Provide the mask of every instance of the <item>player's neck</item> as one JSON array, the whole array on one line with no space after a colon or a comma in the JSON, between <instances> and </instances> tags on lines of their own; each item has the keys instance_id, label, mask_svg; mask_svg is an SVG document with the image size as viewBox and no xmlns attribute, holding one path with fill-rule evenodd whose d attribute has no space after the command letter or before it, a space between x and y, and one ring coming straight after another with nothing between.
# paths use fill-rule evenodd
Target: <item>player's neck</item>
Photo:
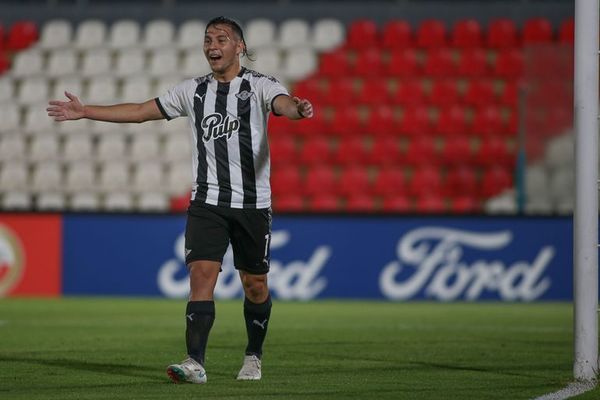
<instances>
[{"instance_id":1,"label":"player's neck","mask_svg":"<svg viewBox=\"0 0 600 400\"><path fill-rule=\"evenodd\" d=\"M237 77L241 70L241 65L238 63L236 63L226 70L227 71L219 72L213 71L213 76L217 81L226 83L231 81Z\"/></svg>"}]
</instances>

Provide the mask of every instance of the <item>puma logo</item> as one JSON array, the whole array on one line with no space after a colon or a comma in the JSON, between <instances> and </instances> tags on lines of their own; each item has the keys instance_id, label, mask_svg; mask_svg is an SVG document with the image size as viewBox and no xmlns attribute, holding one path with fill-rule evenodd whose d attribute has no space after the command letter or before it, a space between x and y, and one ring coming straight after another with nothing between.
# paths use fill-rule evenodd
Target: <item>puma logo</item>
<instances>
[{"instance_id":1,"label":"puma logo","mask_svg":"<svg viewBox=\"0 0 600 400\"><path fill-rule=\"evenodd\" d=\"M202 103L203 103L205 95L205 94L201 96L197 93L195 95L196 98L199 98Z\"/></svg>"},{"instance_id":2,"label":"puma logo","mask_svg":"<svg viewBox=\"0 0 600 400\"><path fill-rule=\"evenodd\" d=\"M191 314L186 314L186 318L187 318L191 321L193 321L193 317L194 313L189 313Z\"/></svg>"},{"instance_id":3,"label":"puma logo","mask_svg":"<svg viewBox=\"0 0 600 400\"><path fill-rule=\"evenodd\" d=\"M265 326L268 320L266 318L262 323L257 320L253 320L252 323L256 325L261 327L264 331L265 327Z\"/></svg>"}]
</instances>

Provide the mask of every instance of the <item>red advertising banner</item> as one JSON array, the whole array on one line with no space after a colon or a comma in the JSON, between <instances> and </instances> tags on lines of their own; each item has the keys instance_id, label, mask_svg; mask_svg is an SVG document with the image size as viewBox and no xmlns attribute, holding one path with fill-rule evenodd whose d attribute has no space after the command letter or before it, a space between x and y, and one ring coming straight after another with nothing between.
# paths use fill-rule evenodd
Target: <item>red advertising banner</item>
<instances>
[{"instance_id":1,"label":"red advertising banner","mask_svg":"<svg viewBox=\"0 0 600 400\"><path fill-rule=\"evenodd\" d=\"M15 296L59 296L61 292L62 258L62 216L55 214L0 214L0 297Z\"/></svg>"}]
</instances>

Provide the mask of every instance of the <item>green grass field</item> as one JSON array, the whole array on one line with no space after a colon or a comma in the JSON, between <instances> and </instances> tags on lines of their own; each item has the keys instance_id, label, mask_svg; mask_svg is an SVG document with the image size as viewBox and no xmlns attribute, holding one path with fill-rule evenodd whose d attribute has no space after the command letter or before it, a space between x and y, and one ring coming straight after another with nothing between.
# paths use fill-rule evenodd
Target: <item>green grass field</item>
<instances>
[{"instance_id":1,"label":"green grass field","mask_svg":"<svg viewBox=\"0 0 600 400\"><path fill-rule=\"evenodd\" d=\"M468 303L445 304L431 303L352 302L275 302L263 359L263 380L259 382L239 382L234 379L241 364L245 340L241 301L217 301L217 318L209 342L206 367L209 381L206 385L174 385L166 378L165 367L184 358L184 300L67 298L58 300L0 299L0 399L274 399L528 399L563 388L572 378L572 312L570 304L558 303L530 304ZM577 398L586 399L600 398L600 389Z\"/></svg>"}]
</instances>

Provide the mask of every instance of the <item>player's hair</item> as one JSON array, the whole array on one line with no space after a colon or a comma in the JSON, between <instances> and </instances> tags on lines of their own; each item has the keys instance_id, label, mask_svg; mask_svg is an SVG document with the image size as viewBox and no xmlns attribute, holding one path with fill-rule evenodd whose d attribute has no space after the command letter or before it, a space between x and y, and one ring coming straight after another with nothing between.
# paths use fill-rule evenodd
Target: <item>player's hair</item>
<instances>
[{"instance_id":1,"label":"player's hair","mask_svg":"<svg viewBox=\"0 0 600 400\"><path fill-rule=\"evenodd\" d=\"M226 25L230 27L233 31L241 40L243 45L242 56L246 56L249 60L254 61L251 52L249 52L247 44L245 40L242 28L238 22L230 18L223 16L219 16L212 19L207 23L205 32L205 34L209 27L216 25Z\"/></svg>"}]
</instances>

